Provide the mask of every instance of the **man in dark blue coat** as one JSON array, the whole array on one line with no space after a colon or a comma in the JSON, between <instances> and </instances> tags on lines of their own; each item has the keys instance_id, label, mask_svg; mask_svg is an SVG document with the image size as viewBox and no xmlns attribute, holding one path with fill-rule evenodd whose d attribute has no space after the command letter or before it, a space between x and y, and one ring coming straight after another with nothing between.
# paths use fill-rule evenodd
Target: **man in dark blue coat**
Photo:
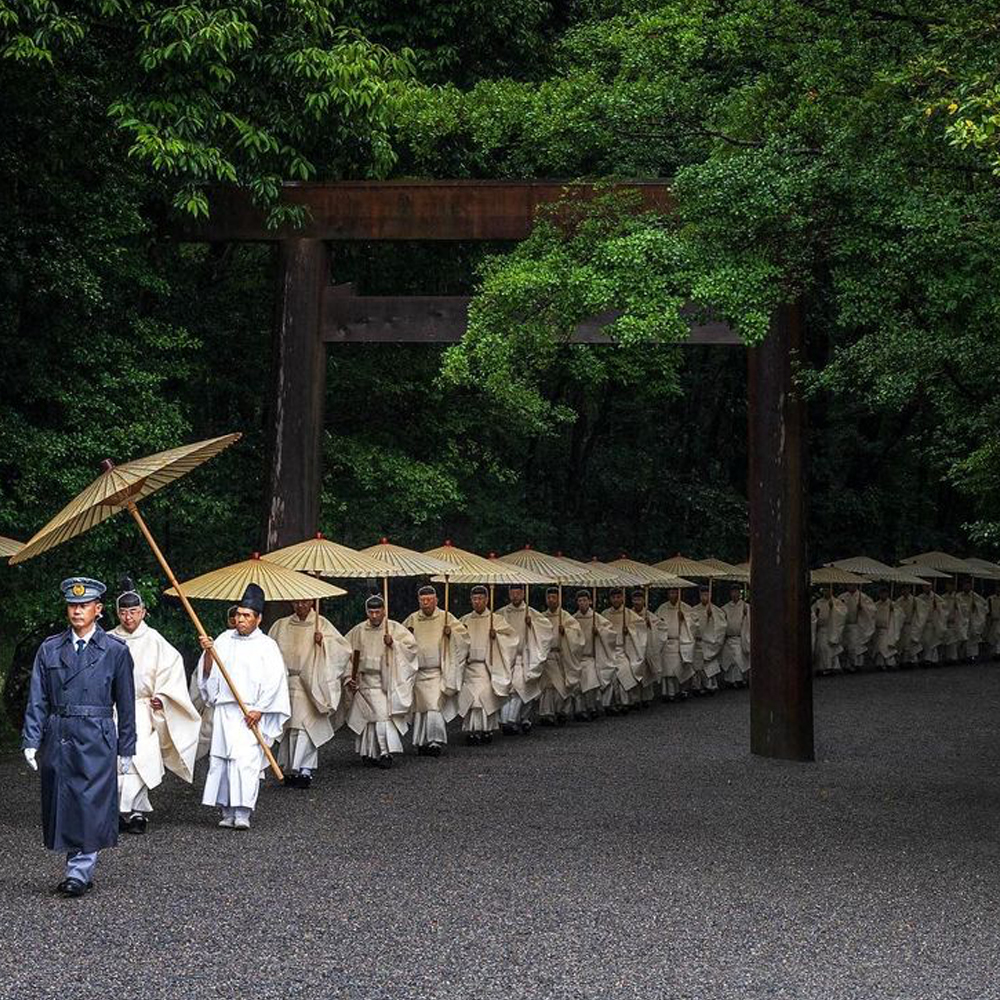
<instances>
[{"instance_id":1,"label":"man in dark blue coat","mask_svg":"<svg viewBox=\"0 0 1000 1000\"><path fill-rule=\"evenodd\" d=\"M28 765L40 772L44 840L46 848L67 853L65 876L56 889L69 897L81 896L91 888L98 850L118 843L118 773L128 773L136 742L132 657L124 643L98 626L105 586L94 579L75 577L61 583L70 628L43 641L35 658L21 742Z\"/></svg>"}]
</instances>

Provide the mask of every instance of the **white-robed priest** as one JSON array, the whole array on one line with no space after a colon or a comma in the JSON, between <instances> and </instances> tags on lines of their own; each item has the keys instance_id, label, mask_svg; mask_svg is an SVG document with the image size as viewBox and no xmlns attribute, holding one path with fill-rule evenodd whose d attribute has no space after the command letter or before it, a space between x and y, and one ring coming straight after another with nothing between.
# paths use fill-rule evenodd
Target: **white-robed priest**
<instances>
[{"instance_id":1,"label":"white-robed priest","mask_svg":"<svg viewBox=\"0 0 1000 1000\"><path fill-rule=\"evenodd\" d=\"M663 648L662 696L666 701L673 702L680 696L687 697L686 687L693 676L694 639L691 630L690 614L691 608L681 600L679 588L669 588L667 600L657 608L656 614L666 625L666 637Z\"/></svg>"},{"instance_id":2,"label":"white-robed priest","mask_svg":"<svg viewBox=\"0 0 1000 1000\"><path fill-rule=\"evenodd\" d=\"M842 665L844 670L851 672L863 668L875 630L875 602L855 584L849 584L839 597L847 609L847 617L843 633L843 642L845 650L845 661Z\"/></svg>"},{"instance_id":3,"label":"white-robed priest","mask_svg":"<svg viewBox=\"0 0 1000 1000\"><path fill-rule=\"evenodd\" d=\"M722 608L726 621L726 636L720 659L723 679L728 686L743 687L747 682L746 677L750 667L750 606L743 598L742 587L738 584L733 584L730 588L730 599Z\"/></svg>"},{"instance_id":4,"label":"white-robed priest","mask_svg":"<svg viewBox=\"0 0 1000 1000\"><path fill-rule=\"evenodd\" d=\"M352 696L347 724L356 735L355 748L364 761L386 769L392 765L392 755L403 753L402 738L408 730L408 721L412 708L415 683L419 668L416 638L401 623L386 618L384 599L373 595L366 600L366 619L350 630L347 639L352 649L352 674L346 685Z\"/></svg>"},{"instance_id":5,"label":"white-robed priest","mask_svg":"<svg viewBox=\"0 0 1000 1000\"><path fill-rule=\"evenodd\" d=\"M351 649L346 640L327 618L319 614L311 600L292 600L292 614L277 620L267 633L278 645L286 668L291 712L278 746L277 761L285 772L285 786L308 789L319 762L318 749L334 736L336 726L334 720L341 698L343 678L349 669Z\"/></svg>"},{"instance_id":6,"label":"white-robed priest","mask_svg":"<svg viewBox=\"0 0 1000 1000\"><path fill-rule=\"evenodd\" d=\"M582 665L580 659L584 644L582 632L578 621L561 606L561 590L557 587L549 587L546 591L546 608L545 615L553 628L553 637L543 668L538 709L539 720L542 725L566 724L572 708L572 700L579 688Z\"/></svg>"},{"instance_id":7,"label":"white-robed priest","mask_svg":"<svg viewBox=\"0 0 1000 1000\"><path fill-rule=\"evenodd\" d=\"M625 593L622 587L614 587L609 592L610 605L601 612L614 631L619 651L617 669L611 684L601 693L605 711L614 714L645 706L649 703L643 700L642 693L653 671L647 657L649 634L644 616L625 606Z\"/></svg>"},{"instance_id":8,"label":"white-robed priest","mask_svg":"<svg viewBox=\"0 0 1000 1000\"><path fill-rule=\"evenodd\" d=\"M881 584L878 589L875 605L874 622L875 628L871 647L873 665L881 669L896 669L903 622L902 613L891 598L890 587Z\"/></svg>"},{"instance_id":9,"label":"white-robed priest","mask_svg":"<svg viewBox=\"0 0 1000 1000\"><path fill-rule=\"evenodd\" d=\"M900 595L894 602L900 618L900 633L898 647L898 661L903 668L913 666L918 662L922 647L922 637L929 608L928 603L914 596L912 585L902 584Z\"/></svg>"},{"instance_id":10,"label":"white-robed priest","mask_svg":"<svg viewBox=\"0 0 1000 1000\"><path fill-rule=\"evenodd\" d=\"M691 633L694 640L692 689L699 694L714 694L718 689L718 676L721 671L721 654L726 638L726 618L722 610L711 602L711 592L708 585L700 585L699 590L699 603L690 610Z\"/></svg>"},{"instance_id":11,"label":"white-robed priest","mask_svg":"<svg viewBox=\"0 0 1000 1000\"><path fill-rule=\"evenodd\" d=\"M458 715L457 695L460 688L469 652L469 632L456 616L439 608L436 589L428 584L418 590L419 609L404 620L403 624L413 635L417 643L418 667L414 688L412 712L412 742L420 755L438 757L447 743L447 724Z\"/></svg>"},{"instance_id":12,"label":"white-robed priest","mask_svg":"<svg viewBox=\"0 0 1000 1000\"><path fill-rule=\"evenodd\" d=\"M619 654L619 639L610 622L593 608L591 591L582 589L577 592L576 600L578 609L574 616L579 623L584 644L580 657L581 667L579 687L573 699L574 717L579 721L592 720L598 718L600 706L612 704L613 684L621 662Z\"/></svg>"},{"instance_id":13,"label":"white-robed priest","mask_svg":"<svg viewBox=\"0 0 1000 1000\"><path fill-rule=\"evenodd\" d=\"M162 635L145 622L147 608L132 579L124 578L116 603L119 625L110 633L124 641L132 657L135 698L136 748L129 771L118 776L119 806L119 830L139 835L146 831L148 813L153 812L148 792L160 784L167 769L188 783L192 782L201 718L190 699L182 656Z\"/></svg>"},{"instance_id":14,"label":"white-robed priest","mask_svg":"<svg viewBox=\"0 0 1000 1000\"><path fill-rule=\"evenodd\" d=\"M511 690L511 670L517 647L517 636L505 618L499 617L489 608L487 587L476 585L471 592L472 611L461 618L461 622L469 632L470 647L458 699L458 706L467 740L472 746L491 742L493 732L500 728L500 711Z\"/></svg>"},{"instance_id":15,"label":"white-robed priest","mask_svg":"<svg viewBox=\"0 0 1000 1000\"><path fill-rule=\"evenodd\" d=\"M978 660L981 645L985 638L988 614L988 604L986 599L974 591L972 578L967 577L962 580L961 591L958 596L958 602L962 610L962 614L968 623L967 628L967 635L964 645L964 650L960 650L966 660L973 661Z\"/></svg>"},{"instance_id":16,"label":"white-robed priest","mask_svg":"<svg viewBox=\"0 0 1000 1000\"><path fill-rule=\"evenodd\" d=\"M553 640L553 629L551 619L527 605L525 584L513 584L508 587L509 603L495 612L496 616L501 617L511 625L518 640L511 672L511 692L501 710L501 725L504 733L511 734L519 731L526 735L530 733L533 725L532 716L541 692L540 681L544 664Z\"/></svg>"},{"instance_id":17,"label":"white-robed priest","mask_svg":"<svg viewBox=\"0 0 1000 1000\"><path fill-rule=\"evenodd\" d=\"M196 670L200 693L205 704L214 707L209 767L202 803L222 809L221 828L248 829L256 805L266 757L253 731L256 726L268 746L279 738L291 713L286 670L278 645L259 628L264 609L265 594L257 584L247 585L234 614L235 628L222 633L214 642L205 635L199 640L204 652ZM210 649L218 655L248 711L245 717L233 692L217 667Z\"/></svg>"},{"instance_id":18,"label":"white-robed priest","mask_svg":"<svg viewBox=\"0 0 1000 1000\"><path fill-rule=\"evenodd\" d=\"M843 639L848 612L845 603L830 591L819 596L813 603L811 611L811 624L814 671L822 675L828 675L842 670L840 657L844 650Z\"/></svg>"},{"instance_id":19,"label":"white-robed priest","mask_svg":"<svg viewBox=\"0 0 1000 1000\"><path fill-rule=\"evenodd\" d=\"M647 641L644 674L640 692L641 703L644 708L655 701L663 678L664 660L664 649L668 636L666 624L648 608L646 590L636 588L631 595L632 611L642 619L647 633Z\"/></svg>"}]
</instances>

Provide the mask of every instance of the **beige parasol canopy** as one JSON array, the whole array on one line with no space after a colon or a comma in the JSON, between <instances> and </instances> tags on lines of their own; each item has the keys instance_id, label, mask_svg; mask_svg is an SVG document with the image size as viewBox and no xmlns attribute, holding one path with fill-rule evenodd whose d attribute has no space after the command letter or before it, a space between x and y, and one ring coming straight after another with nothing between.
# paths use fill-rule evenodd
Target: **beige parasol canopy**
<instances>
[{"instance_id":1,"label":"beige parasol canopy","mask_svg":"<svg viewBox=\"0 0 1000 1000\"><path fill-rule=\"evenodd\" d=\"M529 544L521 549L501 557L503 562L515 565L525 570L529 570L559 585L572 584L591 585L592 581L590 571L568 560L533 549Z\"/></svg>"},{"instance_id":2,"label":"beige parasol canopy","mask_svg":"<svg viewBox=\"0 0 1000 1000\"><path fill-rule=\"evenodd\" d=\"M987 579L1000 580L1000 565L977 557L970 557L964 560L977 570L972 575L981 579Z\"/></svg>"},{"instance_id":3,"label":"beige parasol canopy","mask_svg":"<svg viewBox=\"0 0 1000 1000\"><path fill-rule=\"evenodd\" d=\"M322 533L317 533L313 538L261 555L262 560L275 563L288 569L312 573L324 577L344 579L374 578L383 575L385 571L384 564L352 548L326 539Z\"/></svg>"},{"instance_id":4,"label":"beige parasol canopy","mask_svg":"<svg viewBox=\"0 0 1000 1000\"><path fill-rule=\"evenodd\" d=\"M226 601L238 601L243 595L247 586L252 583L261 587L267 601L311 600L345 595L346 591L313 576L291 570L262 558L255 552L250 559L214 570L185 582L180 585L187 597L199 599ZM178 596L177 588L171 587L164 592L170 596Z\"/></svg>"},{"instance_id":5,"label":"beige parasol canopy","mask_svg":"<svg viewBox=\"0 0 1000 1000\"><path fill-rule=\"evenodd\" d=\"M916 569L894 567L867 556L857 556L846 559L838 560L825 564L828 567L834 567L863 576L872 581L880 581L921 586L926 581L916 574Z\"/></svg>"},{"instance_id":6,"label":"beige parasol canopy","mask_svg":"<svg viewBox=\"0 0 1000 1000\"><path fill-rule=\"evenodd\" d=\"M717 578L724 578L726 572L704 563L678 554L672 557L653 564L653 569L658 569L681 576L710 579Z\"/></svg>"},{"instance_id":7,"label":"beige parasol canopy","mask_svg":"<svg viewBox=\"0 0 1000 1000\"><path fill-rule=\"evenodd\" d=\"M390 543L387 538L382 538L379 543L360 550L362 554L369 556L378 561L382 568L378 575L384 577L429 575L439 573L444 574L450 572L453 565L443 560L410 549Z\"/></svg>"},{"instance_id":8,"label":"beige parasol canopy","mask_svg":"<svg viewBox=\"0 0 1000 1000\"><path fill-rule=\"evenodd\" d=\"M810 580L813 585L856 584L860 586L869 581L863 577L838 567L830 566L816 569L810 572Z\"/></svg>"},{"instance_id":9,"label":"beige parasol canopy","mask_svg":"<svg viewBox=\"0 0 1000 1000\"><path fill-rule=\"evenodd\" d=\"M119 511L125 509L189 472L239 439L240 434L230 434L165 451L117 466L108 459L102 463L103 473L37 532L11 559L12 563L22 562L83 533Z\"/></svg>"},{"instance_id":10,"label":"beige parasol canopy","mask_svg":"<svg viewBox=\"0 0 1000 1000\"><path fill-rule=\"evenodd\" d=\"M930 551L902 559L901 564L912 565L929 566L942 572L952 575L962 574L969 575L974 575L974 568L967 562L947 553L939 551Z\"/></svg>"},{"instance_id":11,"label":"beige parasol canopy","mask_svg":"<svg viewBox=\"0 0 1000 1000\"><path fill-rule=\"evenodd\" d=\"M23 548L23 543L17 541L11 538L4 536L0 536L0 558L7 558L16 555L19 550Z\"/></svg>"},{"instance_id":12,"label":"beige parasol canopy","mask_svg":"<svg viewBox=\"0 0 1000 1000\"><path fill-rule=\"evenodd\" d=\"M607 565L595 559L588 562L569 558L564 556L557 556L565 561L591 574L591 579L585 582L592 588L602 588L641 585L642 581L638 576L620 568Z\"/></svg>"},{"instance_id":13,"label":"beige parasol canopy","mask_svg":"<svg viewBox=\"0 0 1000 1000\"><path fill-rule=\"evenodd\" d=\"M539 574L510 563L491 553L489 557L481 561L486 565L479 569L471 568L466 572L450 574L447 578L442 575L431 578L437 583L447 579L454 583L463 584L478 584L500 586L509 586L520 583L528 586L555 583L555 577Z\"/></svg>"},{"instance_id":14,"label":"beige parasol canopy","mask_svg":"<svg viewBox=\"0 0 1000 1000\"><path fill-rule=\"evenodd\" d=\"M915 563L911 563L896 568L915 573L919 576L926 582L938 579L950 579L952 574L940 571L929 566Z\"/></svg>"},{"instance_id":15,"label":"beige parasol canopy","mask_svg":"<svg viewBox=\"0 0 1000 1000\"><path fill-rule=\"evenodd\" d=\"M627 557L623 554L619 558L608 561L607 565L625 570L641 578L642 585L647 587L668 588L684 588L696 586L691 582L676 575Z\"/></svg>"},{"instance_id":16,"label":"beige parasol canopy","mask_svg":"<svg viewBox=\"0 0 1000 1000\"><path fill-rule=\"evenodd\" d=\"M717 579L727 580L740 583L749 583L750 576L749 572L749 568L740 568L717 558L707 558L699 561L704 565L719 570L722 574Z\"/></svg>"},{"instance_id":17,"label":"beige parasol canopy","mask_svg":"<svg viewBox=\"0 0 1000 1000\"><path fill-rule=\"evenodd\" d=\"M450 540L446 540L442 546L425 551L424 555L444 561L452 567L452 571L449 575L483 572L489 573L493 571L494 567L487 558L454 545Z\"/></svg>"}]
</instances>

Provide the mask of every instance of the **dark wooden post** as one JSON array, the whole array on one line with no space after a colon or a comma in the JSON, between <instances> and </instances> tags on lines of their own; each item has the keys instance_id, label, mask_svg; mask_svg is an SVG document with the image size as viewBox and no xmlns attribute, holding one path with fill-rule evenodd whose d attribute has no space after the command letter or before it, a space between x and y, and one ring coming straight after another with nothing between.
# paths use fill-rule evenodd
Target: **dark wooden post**
<instances>
[{"instance_id":1,"label":"dark wooden post","mask_svg":"<svg viewBox=\"0 0 1000 1000\"><path fill-rule=\"evenodd\" d=\"M323 292L330 279L328 252L323 240L294 238L279 242L277 314L275 326L271 402L266 431L268 445L265 550L304 540L317 531L321 482L321 449L325 387L325 347L321 339Z\"/></svg>"},{"instance_id":2,"label":"dark wooden post","mask_svg":"<svg viewBox=\"0 0 1000 1000\"><path fill-rule=\"evenodd\" d=\"M762 756L796 760L814 760L812 680L810 640L808 569L806 545L805 404L793 382L795 364L803 355L803 311L801 303L782 306L775 315L767 341L748 350L749 487L752 618L751 681L751 752Z\"/></svg>"}]
</instances>

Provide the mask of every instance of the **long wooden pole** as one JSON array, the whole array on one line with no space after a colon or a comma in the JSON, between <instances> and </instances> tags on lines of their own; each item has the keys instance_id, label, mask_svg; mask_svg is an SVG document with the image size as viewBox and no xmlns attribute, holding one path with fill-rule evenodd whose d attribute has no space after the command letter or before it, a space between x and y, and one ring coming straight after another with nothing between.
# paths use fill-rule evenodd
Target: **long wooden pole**
<instances>
[{"instance_id":1,"label":"long wooden pole","mask_svg":"<svg viewBox=\"0 0 1000 1000\"><path fill-rule=\"evenodd\" d=\"M207 633L145 522L134 502L130 500L126 506L176 592L184 608L200 636L207 636ZM249 715L248 710L232 681L217 652L214 647L206 651L215 662L245 718ZM250 727L262 749L274 774L279 780L283 780L284 776L274 756L259 730L258 724Z\"/></svg>"}]
</instances>

